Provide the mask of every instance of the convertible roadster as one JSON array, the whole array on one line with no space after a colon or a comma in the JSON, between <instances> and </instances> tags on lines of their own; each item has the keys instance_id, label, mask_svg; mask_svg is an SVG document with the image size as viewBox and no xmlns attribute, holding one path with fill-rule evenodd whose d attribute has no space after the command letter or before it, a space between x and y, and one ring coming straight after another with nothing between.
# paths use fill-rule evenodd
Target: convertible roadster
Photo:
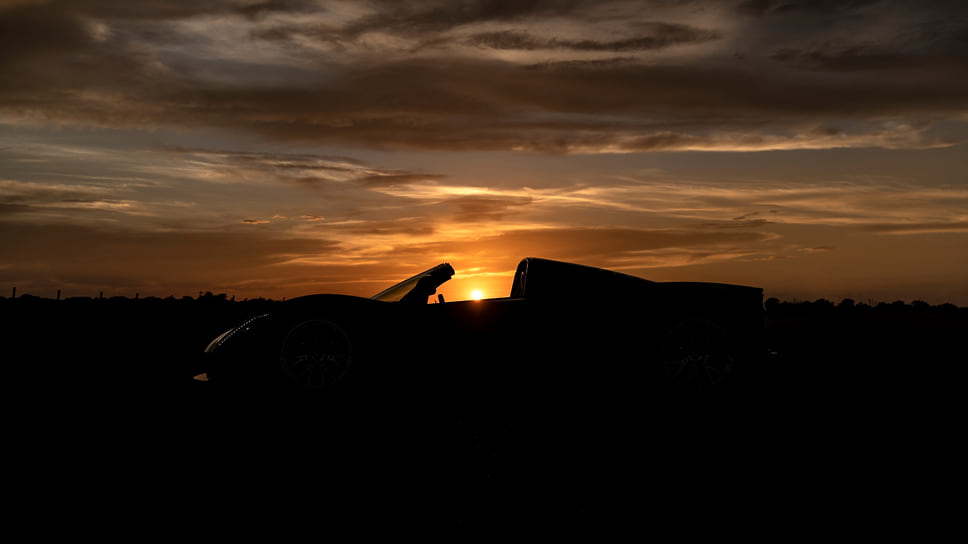
<instances>
[{"instance_id":1,"label":"convertible roadster","mask_svg":"<svg viewBox=\"0 0 968 544\"><path fill-rule=\"evenodd\" d=\"M606 394L636 394L651 386L669 390L718 390L737 380L763 353L765 319L762 288L710 283L656 282L608 270L538 258L525 258L518 264L509 295L503 298L447 302L435 290L456 273L447 262L430 268L368 298L331 294L312 295L284 301L277 311L252 318L214 339L205 350L205 379L214 387L268 390L324 396L364 391L449 391L512 384L528 384L551 391L593 391Z\"/></svg>"}]
</instances>

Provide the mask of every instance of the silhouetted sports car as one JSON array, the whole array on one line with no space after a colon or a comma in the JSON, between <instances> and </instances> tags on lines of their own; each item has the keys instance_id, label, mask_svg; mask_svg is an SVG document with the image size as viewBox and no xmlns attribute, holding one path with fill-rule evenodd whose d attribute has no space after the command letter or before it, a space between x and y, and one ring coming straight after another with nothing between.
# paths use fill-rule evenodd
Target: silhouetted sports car
<instances>
[{"instance_id":1,"label":"silhouetted sports car","mask_svg":"<svg viewBox=\"0 0 968 544\"><path fill-rule=\"evenodd\" d=\"M519 262L508 298L449 302L430 296L456 273L449 263L437 265L368 298L329 294L312 295L284 301L277 311L251 319L215 338L205 349L207 381L214 386L322 394L352 391L410 392L457 391L470 388L524 385L555 391L635 394L649 387L698 389L717 389L730 383L763 353L765 319L762 288L710 283L655 282L608 270L538 258L526 258Z\"/></svg>"}]
</instances>

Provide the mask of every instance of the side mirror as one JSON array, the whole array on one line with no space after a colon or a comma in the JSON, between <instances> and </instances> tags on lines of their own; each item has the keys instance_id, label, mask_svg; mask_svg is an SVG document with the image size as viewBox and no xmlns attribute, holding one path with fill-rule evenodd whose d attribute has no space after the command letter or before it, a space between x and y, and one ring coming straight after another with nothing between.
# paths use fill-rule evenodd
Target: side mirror
<instances>
[{"instance_id":1,"label":"side mirror","mask_svg":"<svg viewBox=\"0 0 968 544\"><path fill-rule=\"evenodd\" d=\"M445 302L443 294L439 294L437 295L438 303L442 304Z\"/></svg>"}]
</instances>

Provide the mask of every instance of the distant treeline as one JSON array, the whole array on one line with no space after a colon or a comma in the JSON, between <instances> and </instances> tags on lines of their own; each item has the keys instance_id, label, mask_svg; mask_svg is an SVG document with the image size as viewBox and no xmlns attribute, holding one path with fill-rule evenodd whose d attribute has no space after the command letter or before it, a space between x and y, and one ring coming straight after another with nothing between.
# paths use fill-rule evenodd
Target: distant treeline
<instances>
[{"instance_id":1,"label":"distant treeline","mask_svg":"<svg viewBox=\"0 0 968 544\"><path fill-rule=\"evenodd\" d=\"M768 313L795 316L854 315L852 316L875 315L895 315L940 314L951 316L968 317L968 307L959 307L950 303L932 305L920 300L916 300L910 303L900 300L889 302L859 302L850 298L846 298L837 303L821 298L814 301L782 301L772 297L765 301L765 306Z\"/></svg>"},{"instance_id":2,"label":"distant treeline","mask_svg":"<svg viewBox=\"0 0 968 544\"><path fill-rule=\"evenodd\" d=\"M184 302L203 302L212 303L237 302L234 295L230 297L226 293L214 294L210 291L200 292L197 297L185 296L177 298L173 295L164 298L152 296L144 297L137 295L133 298L121 296L104 297L103 293L96 297L69 297L62 300L66 301L80 302L91 301L113 301L117 302L134 301L154 302L163 301L168 303L177 301ZM0 296L0 300L50 300L61 301L59 290L57 299L38 297L28 293L17 296L15 288L11 297L4 297ZM274 303L279 301L260 297L253 299L242 299L242 303Z\"/></svg>"},{"instance_id":3,"label":"distant treeline","mask_svg":"<svg viewBox=\"0 0 968 544\"><path fill-rule=\"evenodd\" d=\"M118 384L120 375L146 386L151 382L173 383L193 376L204 348L215 336L253 316L270 312L283 302L266 299L234 300L226 295L207 292L195 297L73 297L61 299L35 297L28 294L0 299L0 372L0 376L12 376L24 383L84 383L86 387L102 390Z\"/></svg>"},{"instance_id":4,"label":"distant treeline","mask_svg":"<svg viewBox=\"0 0 968 544\"><path fill-rule=\"evenodd\" d=\"M155 297L143 297L129 298L120 296L106 297L71 297L63 299L44 298L26 294L13 298L0 297L0 315L8 319L28 313L40 316L66 315L99 317L118 316L149 316L153 318L200 319L204 316L216 319L241 319L271 311L283 302L262 298L238 300L225 294L205 292L196 297L185 296L178 298L171 296L165 298Z\"/></svg>"},{"instance_id":5,"label":"distant treeline","mask_svg":"<svg viewBox=\"0 0 968 544\"><path fill-rule=\"evenodd\" d=\"M771 296L765 302L765 306L768 311L788 313L807 313L814 314L850 312L854 313L873 312L957 312L968 311L968 307L959 307L950 303L932 305L918 299L908 303L900 299L892 302L856 301L849 297L836 302L823 298L812 301L783 301ZM24 294L14 297L0 297L0 301L9 301L15 298L20 301L57 301L78 303L89 302L162 304L182 303L215 305L222 304L237 304L249 306L272 306L284 301L262 298L236 300L235 296L230 297L224 293L214 294L208 290L196 297L184 296L177 298L173 295L163 298L151 296L130 298L122 296L102 297L70 297L62 300L39 297L29 294Z\"/></svg>"}]
</instances>

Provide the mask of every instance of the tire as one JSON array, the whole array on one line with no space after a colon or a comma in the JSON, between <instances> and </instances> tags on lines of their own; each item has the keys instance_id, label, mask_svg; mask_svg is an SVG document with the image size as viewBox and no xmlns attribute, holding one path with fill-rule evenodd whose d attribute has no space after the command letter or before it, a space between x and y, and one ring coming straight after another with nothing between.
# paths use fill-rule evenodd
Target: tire
<instances>
[{"instance_id":1,"label":"tire","mask_svg":"<svg viewBox=\"0 0 968 544\"><path fill-rule=\"evenodd\" d=\"M348 332L339 324L325 319L312 318L297 322L290 328L283 341L280 349L279 362L283 376L288 385L298 390L311 391L318 391L334 387L345 381L353 366L354 345Z\"/></svg>"},{"instance_id":2,"label":"tire","mask_svg":"<svg viewBox=\"0 0 968 544\"><path fill-rule=\"evenodd\" d=\"M736 358L730 336L724 328L714 322L702 320L680 322L668 332L663 343L661 355L659 359L661 370L676 388L694 392L708 392L722 389L729 381L735 370Z\"/></svg>"}]
</instances>

